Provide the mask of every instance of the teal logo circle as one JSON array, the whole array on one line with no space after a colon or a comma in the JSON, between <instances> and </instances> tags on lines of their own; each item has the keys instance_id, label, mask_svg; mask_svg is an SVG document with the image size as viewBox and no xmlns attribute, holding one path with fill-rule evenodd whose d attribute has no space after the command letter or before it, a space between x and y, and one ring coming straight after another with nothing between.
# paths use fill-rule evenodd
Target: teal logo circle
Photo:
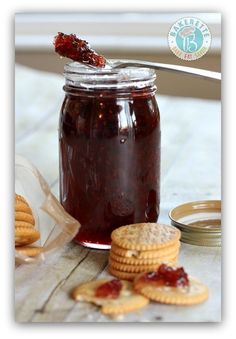
<instances>
[{"instance_id":1,"label":"teal logo circle","mask_svg":"<svg viewBox=\"0 0 236 339\"><path fill-rule=\"evenodd\" d=\"M203 56L209 50L211 41L211 34L209 29L207 25L197 18L182 18L176 22L171 28L168 35L168 40L169 46L172 52L178 57L184 60L190 61L195 60Z\"/></svg>"}]
</instances>

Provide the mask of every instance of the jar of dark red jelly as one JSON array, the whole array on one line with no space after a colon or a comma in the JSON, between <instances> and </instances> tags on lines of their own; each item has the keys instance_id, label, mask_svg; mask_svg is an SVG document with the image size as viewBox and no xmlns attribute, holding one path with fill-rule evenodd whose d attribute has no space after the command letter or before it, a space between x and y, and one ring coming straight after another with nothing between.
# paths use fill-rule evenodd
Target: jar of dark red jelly
<instances>
[{"instance_id":1,"label":"jar of dark red jelly","mask_svg":"<svg viewBox=\"0 0 236 339\"><path fill-rule=\"evenodd\" d=\"M156 77L154 71L150 69L130 68L115 70L95 70L74 62L66 65L64 74L66 81L64 88L65 96L60 115L59 130L60 162L60 196L61 202L65 209L83 225L74 240L80 244L88 247L105 249L110 247L111 240L110 235L114 229L123 225L142 222L156 222L159 214L160 188L160 117L155 95L156 89L154 82Z\"/></svg>"}]
</instances>

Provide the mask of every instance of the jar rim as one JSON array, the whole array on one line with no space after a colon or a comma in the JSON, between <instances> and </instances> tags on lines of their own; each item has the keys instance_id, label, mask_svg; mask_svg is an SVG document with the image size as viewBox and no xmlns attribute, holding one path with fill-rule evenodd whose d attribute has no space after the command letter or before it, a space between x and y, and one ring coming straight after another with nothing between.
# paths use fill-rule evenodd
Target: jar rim
<instances>
[{"instance_id":1,"label":"jar rim","mask_svg":"<svg viewBox=\"0 0 236 339\"><path fill-rule=\"evenodd\" d=\"M154 70L150 68L144 68L130 67L117 69L101 68L103 69L96 68L92 68L86 65L83 65L77 62L68 62L64 67L64 74L66 81L66 85L78 87L89 88L127 88L132 87L139 88L143 88L148 86L152 86L156 78L156 74Z\"/></svg>"}]
</instances>

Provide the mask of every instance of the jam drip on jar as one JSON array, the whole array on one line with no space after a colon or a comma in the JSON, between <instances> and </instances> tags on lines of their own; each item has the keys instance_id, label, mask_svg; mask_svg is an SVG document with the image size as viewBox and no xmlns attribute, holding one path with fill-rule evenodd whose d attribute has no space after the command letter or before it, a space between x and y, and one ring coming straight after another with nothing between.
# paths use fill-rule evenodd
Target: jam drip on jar
<instances>
[{"instance_id":1,"label":"jam drip on jar","mask_svg":"<svg viewBox=\"0 0 236 339\"><path fill-rule=\"evenodd\" d=\"M88 43L84 40L77 38L75 34L68 35L60 32L58 32L54 39L55 52L61 56L66 57L78 62L91 65L93 66L102 68L105 67L106 60L103 56L99 55L93 50L89 47Z\"/></svg>"},{"instance_id":2,"label":"jam drip on jar","mask_svg":"<svg viewBox=\"0 0 236 339\"><path fill-rule=\"evenodd\" d=\"M121 281L117 279L114 279L101 285L96 289L95 295L96 297L105 298L109 298L114 299L118 297L119 297L121 289L122 289L122 285Z\"/></svg>"},{"instance_id":3,"label":"jam drip on jar","mask_svg":"<svg viewBox=\"0 0 236 339\"><path fill-rule=\"evenodd\" d=\"M187 273L185 272L183 267L175 268L165 265L167 264L162 264L162 266L161 264L156 272L149 272L145 274L140 277L140 283L150 283L158 286L183 287L189 285L189 281Z\"/></svg>"}]
</instances>

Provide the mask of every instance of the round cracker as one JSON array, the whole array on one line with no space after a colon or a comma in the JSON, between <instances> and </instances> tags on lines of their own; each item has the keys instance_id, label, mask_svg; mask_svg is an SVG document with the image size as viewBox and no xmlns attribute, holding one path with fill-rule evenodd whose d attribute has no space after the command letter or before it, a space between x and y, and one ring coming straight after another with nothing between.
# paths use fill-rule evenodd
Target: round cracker
<instances>
[{"instance_id":1,"label":"round cracker","mask_svg":"<svg viewBox=\"0 0 236 339\"><path fill-rule=\"evenodd\" d=\"M142 296L134 291L131 283L127 281L122 281L122 288L118 297L113 299L111 298L106 298L96 297L95 293L97 288L101 285L111 280L112 279L102 279L88 282L80 285L73 289L71 296L76 300L91 302L97 305L102 307L101 310L104 314L111 315L117 315L126 313L138 310L146 305L150 302L147 298Z\"/></svg>"},{"instance_id":2,"label":"round cracker","mask_svg":"<svg viewBox=\"0 0 236 339\"><path fill-rule=\"evenodd\" d=\"M36 229L28 227L16 227L15 230L15 245L18 246L29 245L33 243L39 239L40 237L40 233Z\"/></svg>"},{"instance_id":3,"label":"round cracker","mask_svg":"<svg viewBox=\"0 0 236 339\"><path fill-rule=\"evenodd\" d=\"M171 255L180 249L180 241L176 241L176 243L174 243L170 246L167 246L163 248L156 250L145 251L135 250L125 249L121 247L120 247L113 242L111 244L111 250L112 250L114 254L127 258L145 259L149 259L160 258L166 256Z\"/></svg>"},{"instance_id":4,"label":"round cracker","mask_svg":"<svg viewBox=\"0 0 236 339\"><path fill-rule=\"evenodd\" d=\"M109 273L118 278L121 279L132 281L137 275L139 273L133 273L120 271L114 268L109 265L108 267Z\"/></svg>"},{"instance_id":5,"label":"round cracker","mask_svg":"<svg viewBox=\"0 0 236 339\"><path fill-rule=\"evenodd\" d=\"M118 299L119 303L108 303L103 305L102 308L102 313L106 314L107 315L120 315L139 310L144 307L149 303L149 299L139 294L132 293L132 295L128 296L122 300Z\"/></svg>"},{"instance_id":6,"label":"round cracker","mask_svg":"<svg viewBox=\"0 0 236 339\"><path fill-rule=\"evenodd\" d=\"M23 212L15 212L15 221L21 221L29 223L33 225L35 225L35 220L32 214L27 213Z\"/></svg>"},{"instance_id":7,"label":"round cracker","mask_svg":"<svg viewBox=\"0 0 236 339\"><path fill-rule=\"evenodd\" d=\"M189 286L182 287L156 286L148 283L138 284L137 283L139 279L140 275L138 275L134 281L134 289L151 300L161 303L179 305L192 305L200 303L207 300L209 294L207 286L199 281L189 276Z\"/></svg>"},{"instance_id":8,"label":"round cracker","mask_svg":"<svg viewBox=\"0 0 236 339\"><path fill-rule=\"evenodd\" d=\"M22 221L15 221L15 228L16 228L20 227L19 228L25 227L30 228L34 228L34 225L30 223Z\"/></svg>"},{"instance_id":9,"label":"round cracker","mask_svg":"<svg viewBox=\"0 0 236 339\"><path fill-rule=\"evenodd\" d=\"M26 203L28 206L28 203L25 198L21 195L17 194L15 194L15 199L16 201L20 201Z\"/></svg>"},{"instance_id":10,"label":"round cracker","mask_svg":"<svg viewBox=\"0 0 236 339\"><path fill-rule=\"evenodd\" d=\"M76 300L79 301L96 302L97 305L102 305L104 302L104 298L97 298L95 295L95 291L100 285L105 283L109 281L111 279L101 279L99 280L95 280L83 283L78 286L75 287L71 292L71 297Z\"/></svg>"},{"instance_id":11,"label":"round cracker","mask_svg":"<svg viewBox=\"0 0 236 339\"><path fill-rule=\"evenodd\" d=\"M112 260L123 264L134 265L153 265L158 263L161 261L170 261L176 258L178 254L179 251L177 250L170 255L161 257L153 258L146 258L148 259L143 258L139 259L140 258L132 258L134 257L129 258L121 256L118 256L116 253L115 254L111 248L109 255L109 256Z\"/></svg>"},{"instance_id":12,"label":"round cracker","mask_svg":"<svg viewBox=\"0 0 236 339\"><path fill-rule=\"evenodd\" d=\"M144 250L153 250L162 248L171 245L179 240L181 233L177 228L173 226L155 223L141 223L137 224L133 224L120 227L114 230L111 234L112 241L117 245L123 248L127 249Z\"/></svg>"},{"instance_id":13,"label":"round cracker","mask_svg":"<svg viewBox=\"0 0 236 339\"><path fill-rule=\"evenodd\" d=\"M15 208L15 212L23 212L31 214L33 214L31 209L28 204L19 200L18 202L16 199Z\"/></svg>"},{"instance_id":14,"label":"round cracker","mask_svg":"<svg viewBox=\"0 0 236 339\"><path fill-rule=\"evenodd\" d=\"M168 263L168 265L170 265L176 262L176 258L172 258L174 259L168 261L168 262L161 261L154 263L156 264L148 265L133 265L123 264L115 261L110 258L109 259L109 266L115 269L123 272L136 273L144 272L153 271L157 270L162 263Z\"/></svg>"},{"instance_id":15,"label":"round cracker","mask_svg":"<svg viewBox=\"0 0 236 339\"><path fill-rule=\"evenodd\" d=\"M40 254L40 252L41 254L43 249L42 247L28 246L19 246L15 248L20 254L25 255L30 257L34 257Z\"/></svg>"}]
</instances>

